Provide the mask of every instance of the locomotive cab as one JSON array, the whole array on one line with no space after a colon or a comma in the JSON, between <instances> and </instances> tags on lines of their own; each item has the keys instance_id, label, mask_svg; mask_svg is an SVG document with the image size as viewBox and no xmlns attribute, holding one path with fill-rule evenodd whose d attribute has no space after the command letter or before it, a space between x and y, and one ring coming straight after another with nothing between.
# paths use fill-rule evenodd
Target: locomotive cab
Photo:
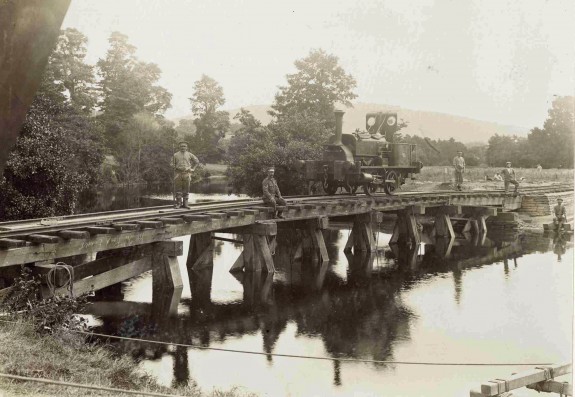
<instances>
[{"instance_id":1,"label":"locomotive cab","mask_svg":"<svg viewBox=\"0 0 575 397\"><path fill-rule=\"evenodd\" d=\"M334 194L340 186L349 192L354 193L359 186L363 186L366 193L370 194L382 186L387 194L391 194L404 183L405 179L409 174L418 173L423 165L417 161L416 152L416 145L405 143L395 142L395 136L398 129L396 113L367 113L366 118L366 131L357 130L352 134L342 134L342 122L344 111L335 111L336 123L335 134L330 137L324 148L322 160L309 160L305 162L306 179L311 182L321 182L324 189L328 194Z\"/></svg>"}]
</instances>

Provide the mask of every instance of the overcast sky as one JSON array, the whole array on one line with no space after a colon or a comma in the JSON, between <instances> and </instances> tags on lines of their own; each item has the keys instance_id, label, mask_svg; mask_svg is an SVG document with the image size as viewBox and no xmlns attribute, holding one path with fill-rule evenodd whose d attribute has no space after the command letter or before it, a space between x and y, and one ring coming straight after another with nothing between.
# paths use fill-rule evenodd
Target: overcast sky
<instances>
[{"instance_id":1,"label":"overcast sky","mask_svg":"<svg viewBox=\"0 0 575 397\"><path fill-rule=\"evenodd\" d=\"M117 30L127 35L141 60L158 64L162 71L161 84L173 94L172 107L166 114L171 118L191 114L188 98L192 95L194 82L206 74L218 81L224 89L227 108L271 103L279 85L285 84L285 75L294 72L294 61L307 55L312 48L320 48L339 57L341 66L357 80L356 101L394 105L412 109L441 112L512 125L530 127L542 125L554 95L573 95L575 88L575 53L574 36L575 4L574 0L424 0L420 1L390 0L353 1L349 0L204 0L73 0L63 25L76 28L88 36L88 62L94 63L106 53L110 32Z\"/></svg>"}]
</instances>

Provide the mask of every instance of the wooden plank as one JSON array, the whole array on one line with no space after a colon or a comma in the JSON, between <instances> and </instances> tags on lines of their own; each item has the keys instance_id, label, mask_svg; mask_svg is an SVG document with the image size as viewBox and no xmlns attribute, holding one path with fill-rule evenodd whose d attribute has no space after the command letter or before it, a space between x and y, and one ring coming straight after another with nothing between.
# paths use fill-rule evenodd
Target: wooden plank
<instances>
[{"instance_id":1,"label":"wooden plank","mask_svg":"<svg viewBox=\"0 0 575 397\"><path fill-rule=\"evenodd\" d=\"M174 289L179 289L183 288L183 282L178 262L176 257L163 254L159 255L154 255L152 258L152 279L153 289L157 290Z\"/></svg>"},{"instance_id":2,"label":"wooden plank","mask_svg":"<svg viewBox=\"0 0 575 397\"><path fill-rule=\"evenodd\" d=\"M39 234L32 234L27 236L26 235L26 239L36 244L55 244L60 242L60 238L56 236Z\"/></svg>"},{"instance_id":3,"label":"wooden plank","mask_svg":"<svg viewBox=\"0 0 575 397\"><path fill-rule=\"evenodd\" d=\"M226 213L224 212L206 212L205 215L207 215L214 219L220 220L225 219L228 217Z\"/></svg>"},{"instance_id":4,"label":"wooden plank","mask_svg":"<svg viewBox=\"0 0 575 397\"><path fill-rule=\"evenodd\" d=\"M186 214L182 216L186 222L192 222L196 221L201 222L211 222L213 218L208 215L200 214L196 214L190 215Z\"/></svg>"},{"instance_id":5,"label":"wooden plank","mask_svg":"<svg viewBox=\"0 0 575 397\"><path fill-rule=\"evenodd\" d=\"M267 240L266 236L254 236L254 240L256 251L256 255L260 256L261 259L268 273L274 273L275 269L273 259Z\"/></svg>"},{"instance_id":6,"label":"wooden plank","mask_svg":"<svg viewBox=\"0 0 575 397\"><path fill-rule=\"evenodd\" d=\"M145 221L137 221L135 222L145 228L153 228L151 229L160 228L164 226L163 222L159 220L158 221L154 221L147 220Z\"/></svg>"},{"instance_id":7,"label":"wooden plank","mask_svg":"<svg viewBox=\"0 0 575 397\"><path fill-rule=\"evenodd\" d=\"M58 236L66 240L75 239L86 239L90 238L90 234L88 231L72 230L64 230L57 232Z\"/></svg>"},{"instance_id":8,"label":"wooden plank","mask_svg":"<svg viewBox=\"0 0 575 397\"><path fill-rule=\"evenodd\" d=\"M487 396L495 396L500 393L509 391L532 384L548 380L545 374L551 372L541 368L535 368L535 369L522 372L514 375L501 381L496 380L481 384L481 393ZM572 364L567 364L555 365L547 367L552 370L553 377L556 377L567 374L572 372Z\"/></svg>"},{"instance_id":9,"label":"wooden plank","mask_svg":"<svg viewBox=\"0 0 575 397\"><path fill-rule=\"evenodd\" d=\"M563 395L572 396L573 392L572 384L568 382L560 382L553 380L550 380L542 382L525 386L529 389L537 390L539 392L555 393Z\"/></svg>"},{"instance_id":10,"label":"wooden plank","mask_svg":"<svg viewBox=\"0 0 575 397\"><path fill-rule=\"evenodd\" d=\"M98 227L95 226L91 227L86 227L85 229L92 235L108 234L112 234L116 232L117 231L113 228L107 227Z\"/></svg>"},{"instance_id":11,"label":"wooden plank","mask_svg":"<svg viewBox=\"0 0 575 397\"><path fill-rule=\"evenodd\" d=\"M158 219L165 225L171 225L182 224L184 223L184 219L180 217L165 217Z\"/></svg>"},{"instance_id":12,"label":"wooden plank","mask_svg":"<svg viewBox=\"0 0 575 397\"><path fill-rule=\"evenodd\" d=\"M278 225L274 222L267 221L265 222L257 222L254 224L249 226L245 226L219 230L223 233L240 234L250 234L266 236L272 236L277 235L277 231Z\"/></svg>"},{"instance_id":13,"label":"wooden plank","mask_svg":"<svg viewBox=\"0 0 575 397\"><path fill-rule=\"evenodd\" d=\"M92 291L95 291L106 287L126 280L130 278L135 277L147 271L152 269L152 262L150 257L146 257L95 276L87 278L74 282L74 294L78 295ZM68 289L64 287L65 288L58 288L54 291L56 295L68 295Z\"/></svg>"},{"instance_id":14,"label":"wooden plank","mask_svg":"<svg viewBox=\"0 0 575 397\"><path fill-rule=\"evenodd\" d=\"M133 223L112 223L112 225L111 225L115 230L119 231L130 230L128 231L138 230L142 227L141 226L137 224Z\"/></svg>"},{"instance_id":15,"label":"wooden plank","mask_svg":"<svg viewBox=\"0 0 575 397\"><path fill-rule=\"evenodd\" d=\"M245 215L245 211L241 210L228 210L224 212L229 216L233 216L242 217Z\"/></svg>"},{"instance_id":16,"label":"wooden plank","mask_svg":"<svg viewBox=\"0 0 575 397\"><path fill-rule=\"evenodd\" d=\"M7 238L2 238L4 239L0 239L0 248L13 248L22 247L26 246L26 241L24 240L15 239Z\"/></svg>"}]
</instances>

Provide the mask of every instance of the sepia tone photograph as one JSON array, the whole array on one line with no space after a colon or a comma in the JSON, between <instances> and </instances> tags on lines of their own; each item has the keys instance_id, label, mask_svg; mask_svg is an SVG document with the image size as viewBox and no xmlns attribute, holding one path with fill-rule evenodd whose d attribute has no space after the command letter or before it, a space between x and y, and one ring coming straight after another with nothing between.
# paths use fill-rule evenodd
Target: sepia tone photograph
<instances>
[{"instance_id":1,"label":"sepia tone photograph","mask_svg":"<svg viewBox=\"0 0 575 397\"><path fill-rule=\"evenodd\" d=\"M383 396L520 397L573 396L574 259L575 3L571 0L114 0L0 0L0 397L38 396L353 397Z\"/></svg>"}]
</instances>

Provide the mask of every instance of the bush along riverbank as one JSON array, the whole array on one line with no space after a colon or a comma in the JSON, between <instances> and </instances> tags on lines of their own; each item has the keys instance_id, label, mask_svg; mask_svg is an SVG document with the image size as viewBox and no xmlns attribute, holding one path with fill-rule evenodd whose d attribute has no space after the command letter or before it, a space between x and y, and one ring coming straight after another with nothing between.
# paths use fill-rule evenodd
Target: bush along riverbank
<instances>
[{"instance_id":1,"label":"bush along riverbank","mask_svg":"<svg viewBox=\"0 0 575 397\"><path fill-rule=\"evenodd\" d=\"M95 344L88 341L89 335L81 331L86 330L86 322L75 314L88 304L85 297L40 299L39 291L40 282L25 271L10 293L0 303L0 374L94 386L90 389L20 380L0 376L0 396L34 396L41 397L54 396L63 397L99 395L132 396L134 391L186 396L211 396L232 397L248 395L237 390L225 391L211 391L206 395L192 382L188 385L170 388L159 385L154 378L138 369L138 363L128 356L118 355L105 344ZM128 390L133 393L112 392L101 388L108 388Z\"/></svg>"}]
</instances>

